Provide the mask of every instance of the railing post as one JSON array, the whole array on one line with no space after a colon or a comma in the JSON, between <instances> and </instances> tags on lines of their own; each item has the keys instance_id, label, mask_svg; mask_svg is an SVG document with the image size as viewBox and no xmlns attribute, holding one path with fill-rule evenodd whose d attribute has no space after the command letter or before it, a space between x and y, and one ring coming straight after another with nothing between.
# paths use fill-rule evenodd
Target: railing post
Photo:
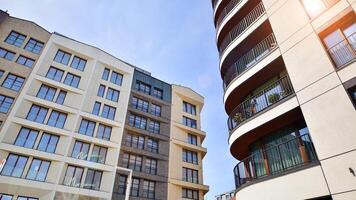
<instances>
[{"instance_id":1,"label":"railing post","mask_svg":"<svg viewBox=\"0 0 356 200\"><path fill-rule=\"evenodd\" d=\"M262 151L263 151L262 155L264 160L264 164L266 171L266 175L269 176L270 174L270 170L268 160L267 153L265 149L265 145L263 143L262 147Z\"/></svg>"},{"instance_id":2,"label":"railing post","mask_svg":"<svg viewBox=\"0 0 356 200\"><path fill-rule=\"evenodd\" d=\"M299 130L296 131L297 142L299 150L303 163L305 163L309 162L308 154L307 154L305 146L301 136Z\"/></svg>"}]
</instances>

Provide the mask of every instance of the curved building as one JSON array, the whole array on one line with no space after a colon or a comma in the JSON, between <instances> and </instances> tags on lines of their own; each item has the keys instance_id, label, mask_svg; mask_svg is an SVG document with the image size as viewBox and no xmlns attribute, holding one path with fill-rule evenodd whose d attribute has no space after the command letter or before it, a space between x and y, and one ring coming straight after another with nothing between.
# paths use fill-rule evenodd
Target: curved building
<instances>
[{"instance_id":1,"label":"curved building","mask_svg":"<svg viewBox=\"0 0 356 200\"><path fill-rule=\"evenodd\" d=\"M217 46L220 58L219 69L223 84L225 109L228 116L227 124L229 129L228 140L231 154L238 160L234 172L236 189L235 196L237 200L263 200L341 199L356 199L356 110L356 53L356 17L355 13L356 1L352 0L212 0Z\"/></svg>"}]
</instances>

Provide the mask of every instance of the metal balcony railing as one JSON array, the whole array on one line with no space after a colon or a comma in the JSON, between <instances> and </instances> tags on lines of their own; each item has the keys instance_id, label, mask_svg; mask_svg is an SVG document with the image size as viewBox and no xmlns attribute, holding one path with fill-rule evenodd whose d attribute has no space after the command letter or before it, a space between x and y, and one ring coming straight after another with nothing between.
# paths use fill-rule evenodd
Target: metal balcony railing
<instances>
[{"instance_id":1,"label":"metal balcony railing","mask_svg":"<svg viewBox=\"0 0 356 200\"><path fill-rule=\"evenodd\" d=\"M238 163L234 169L235 181L236 189L240 187L244 184L256 180L260 178L278 174L284 172L288 170L293 169L307 165L318 160L314 147L313 143L308 133L300 136L292 136L291 135L292 139L280 144L271 147L263 151L259 151L255 153Z\"/></svg>"},{"instance_id":2,"label":"metal balcony railing","mask_svg":"<svg viewBox=\"0 0 356 200\"><path fill-rule=\"evenodd\" d=\"M277 43L276 41L273 33L270 34L270 35L265 38L246 53L239 58L236 62L229 66L229 67L225 73L224 78L224 89L226 89L233 79L238 76L242 73L256 64L271 52L275 49L277 48Z\"/></svg>"},{"instance_id":3,"label":"metal balcony railing","mask_svg":"<svg viewBox=\"0 0 356 200\"><path fill-rule=\"evenodd\" d=\"M235 25L232 29L227 35L222 42L219 48L220 57L222 54L229 45L249 27L261 17L265 12L265 10L262 2L260 2L257 6L248 13L239 23Z\"/></svg>"},{"instance_id":4,"label":"metal balcony railing","mask_svg":"<svg viewBox=\"0 0 356 200\"><path fill-rule=\"evenodd\" d=\"M289 96L294 93L294 91L288 76L286 76L272 83L261 90L260 92L244 101L235 108L230 115L228 119L228 127L231 134L234 129L238 127L241 123L256 115L267 108L273 105Z\"/></svg>"},{"instance_id":5,"label":"metal balcony railing","mask_svg":"<svg viewBox=\"0 0 356 200\"><path fill-rule=\"evenodd\" d=\"M334 62L337 68L339 68L355 60L356 56L356 51L355 53L356 47L356 33L353 33L352 35L340 42L335 45L327 50L329 54Z\"/></svg>"},{"instance_id":6,"label":"metal balcony railing","mask_svg":"<svg viewBox=\"0 0 356 200\"><path fill-rule=\"evenodd\" d=\"M243 0L230 0L230 1L225 7L220 14L217 20L216 25L216 30L218 30L221 24L221 23L226 16Z\"/></svg>"}]
</instances>

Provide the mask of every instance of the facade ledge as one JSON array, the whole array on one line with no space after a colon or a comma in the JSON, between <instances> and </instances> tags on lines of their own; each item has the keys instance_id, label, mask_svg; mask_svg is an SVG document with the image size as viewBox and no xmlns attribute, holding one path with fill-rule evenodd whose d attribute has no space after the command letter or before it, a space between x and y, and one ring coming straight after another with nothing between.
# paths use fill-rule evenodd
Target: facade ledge
<instances>
[{"instance_id":1,"label":"facade ledge","mask_svg":"<svg viewBox=\"0 0 356 200\"><path fill-rule=\"evenodd\" d=\"M132 112L139 115L145 116L147 118L153 119L153 120L168 124L170 122L169 119L165 118L166 117L161 117L151 114L152 113L142 111L132 107L130 104L128 107L128 111Z\"/></svg>"},{"instance_id":2,"label":"facade ledge","mask_svg":"<svg viewBox=\"0 0 356 200\"><path fill-rule=\"evenodd\" d=\"M61 82L58 82L53 80L37 74L33 77L37 80L41 82L46 83L51 86L52 86L65 90L75 93L75 94L84 95L85 92L83 90L69 86Z\"/></svg>"},{"instance_id":3,"label":"facade ledge","mask_svg":"<svg viewBox=\"0 0 356 200\"><path fill-rule=\"evenodd\" d=\"M143 155L147 155L149 157L154 158L158 160L168 161L169 160L167 155L153 153L149 151L142 149L138 149L127 146L123 144L121 147L121 150L128 152L131 152L137 154Z\"/></svg>"},{"instance_id":4,"label":"facade ledge","mask_svg":"<svg viewBox=\"0 0 356 200\"><path fill-rule=\"evenodd\" d=\"M187 142L175 139L171 139L172 142L176 144L189 150L191 150L198 151L202 153L202 158L204 158L204 156L205 156L207 152L207 148L200 146L195 145L187 143Z\"/></svg>"},{"instance_id":5,"label":"facade ledge","mask_svg":"<svg viewBox=\"0 0 356 200\"><path fill-rule=\"evenodd\" d=\"M146 130L141 129L130 126L128 123L126 123L125 128L127 130L133 132L139 133L145 136L151 137L157 139L165 141L169 141L169 136L161 134L159 134L151 133Z\"/></svg>"},{"instance_id":6,"label":"facade ledge","mask_svg":"<svg viewBox=\"0 0 356 200\"><path fill-rule=\"evenodd\" d=\"M77 195L82 196L90 196L91 198L93 197L101 199L110 199L111 197L111 193L106 191L98 191L81 188L72 187L63 185L57 185L56 187L56 191L63 193L68 193Z\"/></svg>"},{"instance_id":7,"label":"facade ledge","mask_svg":"<svg viewBox=\"0 0 356 200\"><path fill-rule=\"evenodd\" d=\"M5 176L1 175L0 178L0 187L2 183L3 184L7 184L11 183L11 186L9 187L14 187L18 189L18 187L23 187L28 188L28 187L45 191L53 191L54 183L35 181L22 178L13 177L9 176Z\"/></svg>"},{"instance_id":8,"label":"facade ledge","mask_svg":"<svg viewBox=\"0 0 356 200\"><path fill-rule=\"evenodd\" d=\"M137 89L131 89L131 93L135 95L139 96L143 98L149 99L149 101L160 104L168 106L172 105L171 104L167 102L152 96L136 90Z\"/></svg>"},{"instance_id":9,"label":"facade ledge","mask_svg":"<svg viewBox=\"0 0 356 200\"><path fill-rule=\"evenodd\" d=\"M25 97L25 99L33 103L41 105L47 107L55 108L55 110L57 110L65 112L69 114L74 114L78 111L75 108L69 107L65 105L58 104L51 101L49 101L33 96L26 94Z\"/></svg>"},{"instance_id":10,"label":"facade ledge","mask_svg":"<svg viewBox=\"0 0 356 200\"><path fill-rule=\"evenodd\" d=\"M182 124L178 122L174 121L171 122L177 127L182 129L186 131L192 132L198 134L203 137L202 140L203 141L206 136L206 132L201 130L189 127Z\"/></svg>"},{"instance_id":11,"label":"facade ledge","mask_svg":"<svg viewBox=\"0 0 356 200\"><path fill-rule=\"evenodd\" d=\"M79 114L84 117L86 118L93 119L98 122L99 122L115 127L122 128L123 126L123 122L121 121L107 119L90 113L81 111Z\"/></svg>"},{"instance_id":12,"label":"facade ledge","mask_svg":"<svg viewBox=\"0 0 356 200\"><path fill-rule=\"evenodd\" d=\"M205 193L204 194L208 192L209 190L209 186L201 184L199 184L188 182L182 180L170 178L169 181L172 184L178 185L178 186L191 188L199 190L201 190Z\"/></svg>"}]
</instances>

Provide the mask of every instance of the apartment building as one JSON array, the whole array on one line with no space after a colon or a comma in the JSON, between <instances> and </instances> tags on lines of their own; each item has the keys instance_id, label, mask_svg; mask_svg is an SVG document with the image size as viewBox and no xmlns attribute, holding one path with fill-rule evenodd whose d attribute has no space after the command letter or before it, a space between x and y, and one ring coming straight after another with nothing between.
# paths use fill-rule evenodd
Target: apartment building
<instances>
[{"instance_id":1,"label":"apartment building","mask_svg":"<svg viewBox=\"0 0 356 200\"><path fill-rule=\"evenodd\" d=\"M223 81L225 110L228 115L228 141L231 154L238 160L234 172L236 189L235 198L241 200L268 199L295 200L307 199L330 200L356 199L355 171L356 167L356 81L355 44L356 18L355 13L356 1L348 0L213 0L214 23L216 28L216 40L220 58L220 74Z\"/></svg>"},{"instance_id":2,"label":"apartment building","mask_svg":"<svg viewBox=\"0 0 356 200\"><path fill-rule=\"evenodd\" d=\"M226 192L222 194L215 196L215 200L235 200L235 190L231 190L233 191Z\"/></svg>"}]
</instances>

